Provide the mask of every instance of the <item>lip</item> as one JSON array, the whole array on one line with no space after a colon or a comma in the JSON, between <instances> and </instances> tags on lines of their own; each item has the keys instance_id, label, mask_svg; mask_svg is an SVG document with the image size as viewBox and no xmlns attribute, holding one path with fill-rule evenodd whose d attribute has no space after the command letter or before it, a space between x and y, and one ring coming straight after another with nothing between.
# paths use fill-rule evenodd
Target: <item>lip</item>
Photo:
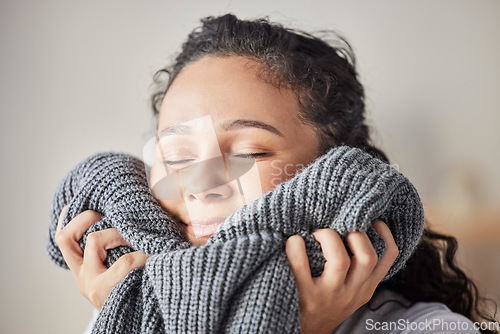
<instances>
[{"instance_id":1,"label":"lip","mask_svg":"<svg viewBox=\"0 0 500 334\"><path fill-rule=\"evenodd\" d=\"M226 219L223 217L212 217L210 218L193 220L187 224L186 232L193 236L198 238L201 237L206 237L212 235L222 223Z\"/></svg>"}]
</instances>

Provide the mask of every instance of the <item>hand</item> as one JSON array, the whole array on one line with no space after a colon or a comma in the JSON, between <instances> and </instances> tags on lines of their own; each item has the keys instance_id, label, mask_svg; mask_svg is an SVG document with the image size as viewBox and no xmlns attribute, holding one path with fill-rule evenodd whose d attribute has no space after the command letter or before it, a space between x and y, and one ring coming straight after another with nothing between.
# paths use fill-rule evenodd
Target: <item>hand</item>
<instances>
[{"instance_id":1,"label":"hand","mask_svg":"<svg viewBox=\"0 0 500 334\"><path fill-rule=\"evenodd\" d=\"M101 217L97 212L89 210L81 213L69 222L68 225L61 229L62 220L67 207L65 207L62 212L59 218L57 230L55 236L55 240L61 251L64 258L75 278L80 291L98 310L100 310L113 287L121 281L128 273L137 268L144 266L147 259L146 255L138 251L126 254L122 256L108 269L104 264L107 254L107 250L123 245L128 245L116 229L112 228L90 233L86 243L85 252L80 248L79 241L83 234L87 231L90 226L99 221Z\"/></svg>"},{"instance_id":2,"label":"hand","mask_svg":"<svg viewBox=\"0 0 500 334\"><path fill-rule=\"evenodd\" d=\"M315 231L313 235L320 244L326 261L322 275L312 278L303 238L297 235L290 237L286 244L286 254L296 281L298 289L302 333L329 333L339 325L355 311L370 300L377 286L384 277L399 254L397 246L387 225L381 221L374 221L372 224L376 231L386 241L386 251L379 263L377 255L368 236L363 232L352 232L347 234L346 241L353 256L349 256L338 233L331 229L323 229Z\"/></svg>"}]
</instances>

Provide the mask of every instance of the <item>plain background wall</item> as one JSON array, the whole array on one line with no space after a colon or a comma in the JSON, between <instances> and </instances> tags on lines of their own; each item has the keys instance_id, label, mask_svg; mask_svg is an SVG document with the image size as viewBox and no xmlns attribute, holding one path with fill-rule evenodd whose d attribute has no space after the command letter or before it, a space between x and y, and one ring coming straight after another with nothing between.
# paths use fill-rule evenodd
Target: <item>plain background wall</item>
<instances>
[{"instance_id":1,"label":"plain background wall","mask_svg":"<svg viewBox=\"0 0 500 334\"><path fill-rule=\"evenodd\" d=\"M375 140L419 189L425 202L453 210L472 204L486 210L497 207L500 202L499 98L500 94L500 1L396 1L280 1L276 0L174 1L55 1L0 0L0 54L1 218L0 333L81 333L91 314L90 304L81 297L71 274L57 267L48 260L45 249L50 203L55 186L75 164L92 153L109 150L128 152L139 156L146 140L154 133L154 121L149 106L152 74L171 60L190 31L197 26L201 17L232 12L243 18L269 16L272 20L309 31L335 28L346 36L356 52L361 80L366 86L368 118L376 130Z\"/></svg>"}]
</instances>

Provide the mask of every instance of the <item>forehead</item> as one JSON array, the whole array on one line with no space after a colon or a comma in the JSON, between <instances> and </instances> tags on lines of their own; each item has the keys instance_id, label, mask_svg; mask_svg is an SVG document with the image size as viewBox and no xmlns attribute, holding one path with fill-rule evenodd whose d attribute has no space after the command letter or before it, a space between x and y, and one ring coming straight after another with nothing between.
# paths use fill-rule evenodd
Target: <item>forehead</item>
<instances>
[{"instance_id":1,"label":"forehead","mask_svg":"<svg viewBox=\"0 0 500 334\"><path fill-rule=\"evenodd\" d=\"M164 128L180 122L184 122L208 115L216 122L232 119L256 119L285 124L299 124L298 113L299 109L297 96L291 90L283 87L279 88L263 80L260 69L261 65L250 59L237 56L229 56L227 57L206 57L187 65L176 77L166 94L161 108L159 120L160 128Z\"/></svg>"}]
</instances>

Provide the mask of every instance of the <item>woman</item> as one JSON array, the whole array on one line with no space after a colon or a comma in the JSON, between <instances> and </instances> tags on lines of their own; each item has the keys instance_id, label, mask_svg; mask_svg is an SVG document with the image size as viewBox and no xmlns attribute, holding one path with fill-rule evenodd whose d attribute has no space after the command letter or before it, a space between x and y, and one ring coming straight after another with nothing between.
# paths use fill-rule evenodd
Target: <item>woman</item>
<instances>
[{"instance_id":1,"label":"woman","mask_svg":"<svg viewBox=\"0 0 500 334\"><path fill-rule=\"evenodd\" d=\"M169 81L153 97L153 107L158 117L158 146L176 150L161 152L161 159L170 171L191 170L189 178L199 180L185 185L180 199L155 194L162 207L176 218L189 241L194 245L203 245L229 214L284 181L333 147L344 145L357 147L386 162L388 157L370 143L369 129L365 123L363 87L357 79L354 57L347 42L336 36L337 47L333 47L318 38L270 24L266 20L242 21L231 15L203 20L203 26L190 35L174 65L159 72L169 74ZM287 255L298 286L302 331L306 333L330 332L335 329L340 332L355 332L382 329L383 321L396 321L395 315L385 318L381 315L400 312L408 322L418 322L424 319L445 319L446 325L461 320L472 330L472 320L489 319L478 308L478 295L474 284L453 263L456 244L453 238L442 236L426 230L419 247L406 268L390 280L378 285L397 256L398 250L387 227L381 222L374 222L375 229L387 242L387 251L377 264L377 256L366 234L361 232L349 233L346 238L347 251L338 234L332 230L320 230L315 233L316 240L321 243L328 265L321 277L311 278L303 240L299 237L291 237L287 243ZM84 231L101 217L88 211L76 218L56 236L56 240L84 295L99 309L114 286L130 271L144 265L147 256L139 252L131 253L109 269L101 265L105 250L125 243L114 229L94 234L87 245L89 252L102 254L100 266L85 259L81 251L76 245ZM237 157L251 157L257 161L258 173L253 178L220 184L203 174L213 166L199 162L214 161L227 152ZM153 166L150 176L152 185L163 175ZM436 240L445 240L446 257ZM193 153L190 147L205 147Z\"/></svg>"}]
</instances>

